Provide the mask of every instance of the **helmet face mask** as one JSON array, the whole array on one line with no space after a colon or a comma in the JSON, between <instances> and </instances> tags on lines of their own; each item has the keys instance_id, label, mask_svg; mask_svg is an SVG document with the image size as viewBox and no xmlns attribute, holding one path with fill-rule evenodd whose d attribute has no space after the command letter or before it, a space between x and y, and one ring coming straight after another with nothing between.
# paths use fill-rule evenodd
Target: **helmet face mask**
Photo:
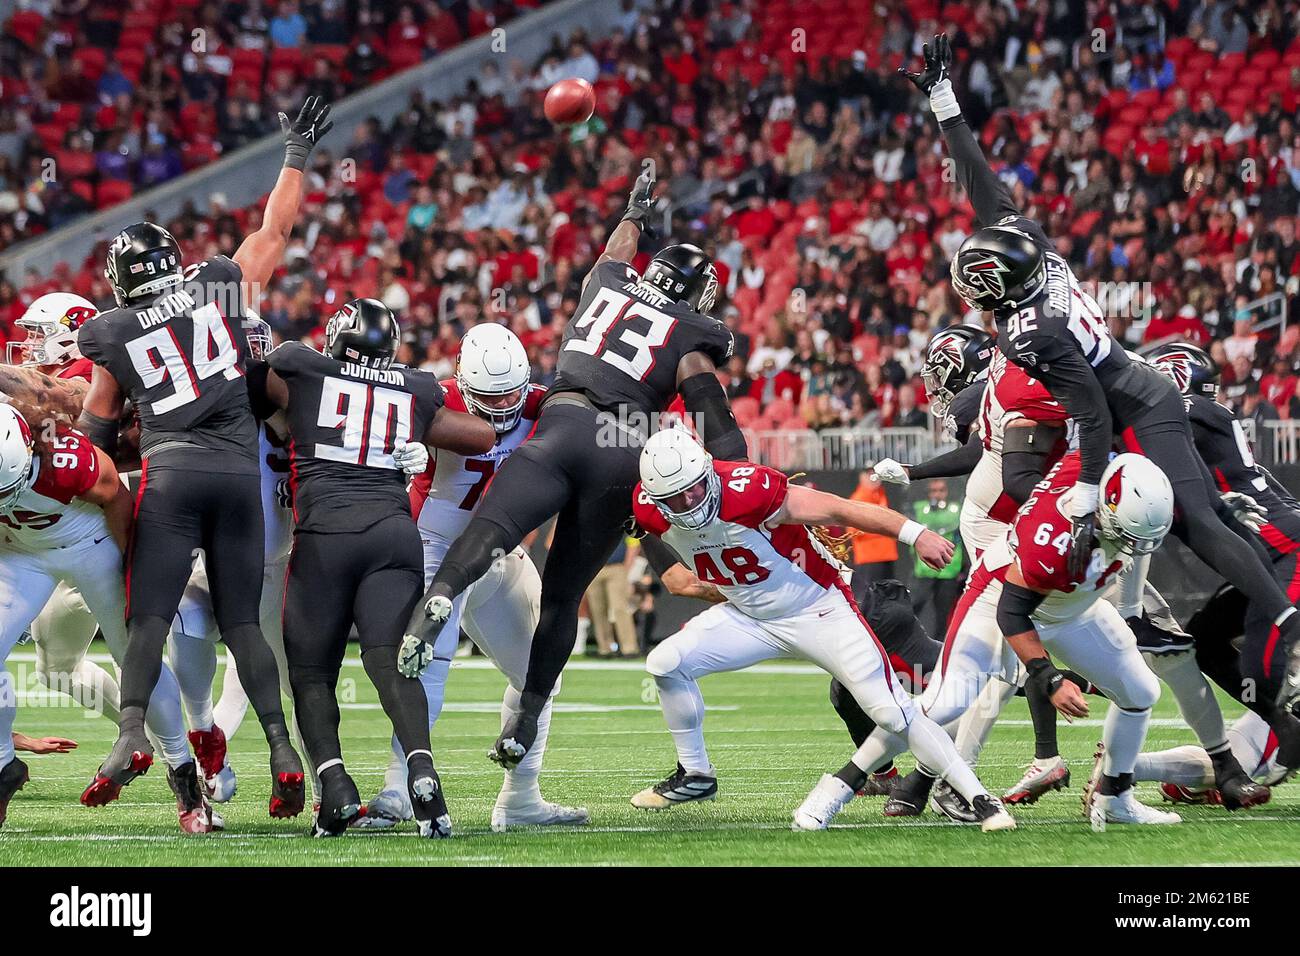
<instances>
[{"instance_id":1,"label":"helmet face mask","mask_svg":"<svg viewBox=\"0 0 1300 956\"><path fill-rule=\"evenodd\" d=\"M247 342L249 347L249 359L260 362L272 348L272 330L268 323L253 314L246 315L243 324Z\"/></svg>"},{"instance_id":2,"label":"helmet face mask","mask_svg":"<svg viewBox=\"0 0 1300 956\"><path fill-rule=\"evenodd\" d=\"M460 355L457 360L455 378L468 410L492 424L497 434L509 433L518 424L527 400L531 369L527 354L521 342L507 327L493 323L483 323L468 330L462 339Z\"/></svg>"},{"instance_id":3,"label":"helmet face mask","mask_svg":"<svg viewBox=\"0 0 1300 956\"><path fill-rule=\"evenodd\" d=\"M667 428L653 433L643 446L639 463L642 490L646 498L653 503L666 521L679 528L696 531L704 528L717 519L721 506L721 480L714 466L712 457L690 433L681 428Z\"/></svg>"},{"instance_id":4,"label":"helmet face mask","mask_svg":"<svg viewBox=\"0 0 1300 956\"><path fill-rule=\"evenodd\" d=\"M104 275L112 287L117 304L121 307L127 307L132 299L160 292L183 283L181 252L178 243L168 230L150 222L142 222L124 229L111 241L107 255Z\"/></svg>"},{"instance_id":5,"label":"helmet face mask","mask_svg":"<svg viewBox=\"0 0 1300 956\"><path fill-rule=\"evenodd\" d=\"M359 299L347 303L327 321L325 335L325 353L337 360L383 370L389 368L399 345L400 329L396 318L384 304L375 299Z\"/></svg>"},{"instance_id":6,"label":"helmet face mask","mask_svg":"<svg viewBox=\"0 0 1300 956\"><path fill-rule=\"evenodd\" d=\"M950 280L955 291L971 309L979 311L996 311L1017 305L1031 298L1041 290L1046 278L1045 256L1023 230L1008 224L981 228L965 240L950 264Z\"/></svg>"},{"instance_id":7,"label":"helmet face mask","mask_svg":"<svg viewBox=\"0 0 1300 956\"><path fill-rule=\"evenodd\" d=\"M700 530L716 520L720 507L720 478L711 467L708 472L700 477L694 484L663 498L650 497L667 522L687 530Z\"/></svg>"},{"instance_id":8,"label":"helmet face mask","mask_svg":"<svg viewBox=\"0 0 1300 956\"><path fill-rule=\"evenodd\" d=\"M936 417L942 419L947 417L951 404L956 395L986 375L993 351L992 338L982 330L964 326L939 330L931 339L927 347L920 375L932 413Z\"/></svg>"}]
</instances>

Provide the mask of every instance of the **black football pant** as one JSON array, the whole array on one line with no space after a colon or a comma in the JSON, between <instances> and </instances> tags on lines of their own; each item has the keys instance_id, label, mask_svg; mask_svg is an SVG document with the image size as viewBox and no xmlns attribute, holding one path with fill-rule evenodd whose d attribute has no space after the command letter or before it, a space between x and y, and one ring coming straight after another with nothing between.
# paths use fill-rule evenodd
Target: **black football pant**
<instances>
[{"instance_id":1,"label":"black football pant","mask_svg":"<svg viewBox=\"0 0 1300 956\"><path fill-rule=\"evenodd\" d=\"M1268 626L1250 629L1241 650L1241 670L1257 696L1273 698L1286 667L1274 661L1283 644L1273 623L1293 602L1274 578L1265 549L1255 536L1234 530L1235 520L1227 517L1210 473L1196 451L1181 397L1172 388L1120 434L1124 445L1130 451L1144 454L1162 469L1172 485L1176 506L1173 531L1194 553L1249 599L1253 613Z\"/></svg>"},{"instance_id":2,"label":"black football pant","mask_svg":"<svg viewBox=\"0 0 1300 956\"><path fill-rule=\"evenodd\" d=\"M389 516L361 533L296 532L286 580L283 625L286 658L298 725L314 767L341 759L336 687L350 631L355 623L360 641L362 661L404 751L429 750L427 703L420 681L401 677L396 670L397 655L407 621L420 595L423 581L423 550L417 527L408 515Z\"/></svg>"},{"instance_id":3,"label":"black football pant","mask_svg":"<svg viewBox=\"0 0 1300 956\"><path fill-rule=\"evenodd\" d=\"M426 597L440 594L453 599L487 571L493 561L510 553L527 534L555 515L559 515L542 576L541 605L524 692L548 697L575 645L580 600L626 531L624 526L632 511L632 492L639 478L638 463L643 436L566 392L547 400L532 437L512 453L493 478L467 528L452 545L434 577ZM412 633L418 633L418 621L412 621Z\"/></svg>"},{"instance_id":4,"label":"black football pant","mask_svg":"<svg viewBox=\"0 0 1300 956\"><path fill-rule=\"evenodd\" d=\"M277 666L258 624L264 567L264 537L260 476L180 468L161 458L144 462L135 507L135 517L126 560L127 619L129 640L122 667L122 707L125 720L141 718L160 673L163 648L192 569L192 552L202 548L216 621L223 640L235 658L242 683L264 729L284 725Z\"/></svg>"}]
</instances>

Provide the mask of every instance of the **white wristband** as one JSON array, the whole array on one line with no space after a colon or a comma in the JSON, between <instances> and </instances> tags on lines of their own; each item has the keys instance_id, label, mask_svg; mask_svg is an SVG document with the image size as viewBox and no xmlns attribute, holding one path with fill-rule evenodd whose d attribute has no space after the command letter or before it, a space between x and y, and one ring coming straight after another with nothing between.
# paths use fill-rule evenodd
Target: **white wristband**
<instances>
[{"instance_id":1,"label":"white wristband","mask_svg":"<svg viewBox=\"0 0 1300 956\"><path fill-rule=\"evenodd\" d=\"M1073 500L1070 506L1072 516L1086 516L1096 511L1099 503L1099 485L1080 482L1073 487Z\"/></svg>"},{"instance_id":2,"label":"white wristband","mask_svg":"<svg viewBox=\"0 0 1300 956\"><path fill-rule=\"evenodd\" d=\"M906 545L910 546L914 545L916 541L926 529L924 525L914 520L908 519L898 533L898 541Z\"/></svg>"},{"instance_id":3,"label":"white wristband","mask_svg":"<svg viewBox=\"0 0 1300 956\"><path fill-rule=\"evenodd\" d=\"M942 121L962 115L961 110L952 88L951 81L946 78L935 83L930 92L929 97L930 108L938 120Z\"/></svg>"}]
</instances>

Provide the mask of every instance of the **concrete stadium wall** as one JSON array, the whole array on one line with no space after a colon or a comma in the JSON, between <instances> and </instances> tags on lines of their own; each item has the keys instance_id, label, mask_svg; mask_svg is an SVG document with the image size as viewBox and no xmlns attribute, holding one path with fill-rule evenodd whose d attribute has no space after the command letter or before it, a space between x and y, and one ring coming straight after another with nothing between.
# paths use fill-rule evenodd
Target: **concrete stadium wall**
<instances>
[{"instance_id":1,"label":"concrete stadium wall","mask_svg":"<svg viewBox=\"0 0 1300 956\"><path fill-rule=\"evenodd\" d=\"M517 59L531 66L547 49L554 35L566 36L579 26L595 37L608 34L622 14L618 0L559 0L504 25L504 50L493 50L494 35L485 35L336 103L330 115L336 125L322 145L335 157L343 157L356 129L371 116L386 123L403 110L413 89L439 100L458 94L489 58L499 58L503 65ZM178 213L189 200L204 211L213 192L223 194L231 208L252 203L271 190L283 160L283 142L278 132L248 145L211 164L136 197L126 203L92 215L32 241L23 243L0 255L0 272L19 283L29 269L45 276L59 261L79 266L98 241L110 238L124 227L145 218L146 210L164 220Z\"/></svg>"}]
</instances>

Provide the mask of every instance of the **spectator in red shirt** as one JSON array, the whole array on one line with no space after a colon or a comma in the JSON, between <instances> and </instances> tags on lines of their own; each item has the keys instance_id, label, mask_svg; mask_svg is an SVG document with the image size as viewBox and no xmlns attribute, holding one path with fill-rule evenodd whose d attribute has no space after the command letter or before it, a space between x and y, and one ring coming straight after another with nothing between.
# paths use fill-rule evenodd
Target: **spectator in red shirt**
<instances>
[{"instance_id":1,"label":"spectator in red shirt","mask_svg":"<svg viewBox=\"0 0 1300 956\"><path fill-rule=\"evenodd\" d=\"M1260 392L1265 401L1273 405L1281 414L1286 414L1292 397L1296 393L1297 377L1293 368L1285 357L1277 356L1273 359L1271 370L1262 377L1259 382Z\"/></svg>"},{"instance_id":2,"label":"spectator in red shirt","mask_svg":"<svg viewBox=\"0 0 1300 956\"><path fill-rule=\"evenodd\" d=\"M802 379L795 373L786 369L778 369L775 358L768 357L762 364L759 374L755 376L750 387L750 396L758 401L762 409L776 399L783 399L795 405L799 403L803 386Z\"/></svg>"},{"instance_id":3,"label":"spectator in red shirt","mask_svg":"<svg viewBox=\"0 0 1300 956\"><path fill-rule=\"evenodd\" d=\"M1189 304L1183 306L1170 316L1163 307L1158 309L1145 330L1142 340L1144 344L1170 339L1185 341L1203 347L1210 341L1210 335L1202 321L1198 318L1196 309Z\"/></svg>"}]
</instances>

